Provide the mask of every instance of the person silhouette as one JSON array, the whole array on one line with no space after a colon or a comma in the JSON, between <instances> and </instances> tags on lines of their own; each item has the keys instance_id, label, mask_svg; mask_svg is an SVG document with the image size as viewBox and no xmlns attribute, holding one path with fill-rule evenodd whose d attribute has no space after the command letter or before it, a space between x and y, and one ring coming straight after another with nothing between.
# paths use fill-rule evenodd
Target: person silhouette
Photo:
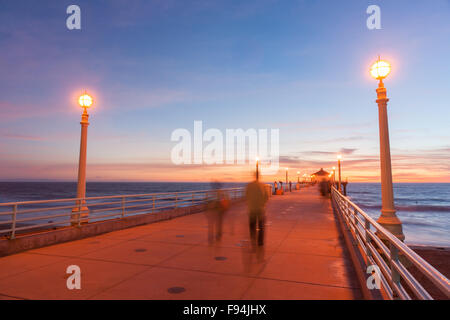
<instances>
[{"instance_id":1,"label":"person silhouette","mask_svg":"<svg viewBox=\"0 0 450 320\"><path fill-rule=\"evenodd\" d=\"M265 206L268 199L268 195L265 186L256 179L248 184L246 188L246 196L248 208L250 237L253 248L264 245L265 212Z\"/></svg>"},{"instance_id":2,"label":"person silhouette","mask_svg":"<svg viewBox=\"0 0 450 320\"><path fill-rule=\"evenodd\" d=\"M208 227L208 241L210 245L215 242L213 241L220 242L222 238L222 233L224 216L230 205L230 201L226 193L221 189L222 187L221 183L215 181L211 185L211 189L214 190L214 195L209 203L209 210L207 211Z\"/></svg>"}]
</instances>

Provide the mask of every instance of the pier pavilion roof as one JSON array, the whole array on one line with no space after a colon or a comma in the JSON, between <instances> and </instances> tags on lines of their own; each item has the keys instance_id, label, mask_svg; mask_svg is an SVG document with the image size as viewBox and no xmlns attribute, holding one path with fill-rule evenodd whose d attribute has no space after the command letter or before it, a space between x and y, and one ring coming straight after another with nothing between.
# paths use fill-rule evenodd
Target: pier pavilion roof
<instances>
[{"instance_id":1,"label":"pier pavilion roof","mask_svg":"<svg viewBox=\"0 0 450 320\"><path fill-rule=\"evenodd\" d=\"M324 169L322 167L320 170L314 173L313 174L313 175L318 176L329 176L330 173L326 171L322 170Z\"/></svg>"}]
</instances>

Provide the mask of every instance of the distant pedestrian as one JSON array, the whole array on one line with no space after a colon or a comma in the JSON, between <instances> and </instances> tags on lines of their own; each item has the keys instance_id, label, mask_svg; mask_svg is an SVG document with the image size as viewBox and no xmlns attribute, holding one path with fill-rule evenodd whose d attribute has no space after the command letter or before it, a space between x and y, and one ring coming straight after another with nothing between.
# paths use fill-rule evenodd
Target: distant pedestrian
<instances>
[{"instance_id":1,"label":"distant pedestrian","mask_svg":"<svg viewBox=\"0 0 450 320\"><path fill-rule=\"evenodd\" d=\"M221 241L222 236L223 222L224 216L230 205L230 201L227 195L221 188L221 184L215 181L212 185L212 189L215 189L215 193L210 202L209 203L209 209L207 213L208 223L208 240L209 244L213 244L215 240L217 242Z\"/></svg>"},{"instance_id":2,"label":"distant pedestrian","mask_svg":"<svg viewBox=\"0 0 450 320\"><path fill-rule=\"evenodd\" d=\"M293 182L289 181L289 191L292 192L292 183Z\"/></svg>"},{"instance_id":3,"label":"distant pedestrian","mask_svg":"<svg viewBox=\"0 0 450 320\"><path fill-rule=\"evenodd\" d=\"M266 190L263 184L255 180L247 185L246 192L246 196L249 213L249 224L250 234L252 246L254 248L257 246L263 246L264 244L265 213L265 205L268 199L268 195Z\"/></svg>"},{"instance_id":4,"label":"distant pedestrian","mask_svg":"<svg viewBox=\"0 0 450 320\"><path fill-rule=\"evenodd\" d=\"M274 194L276 194L278 189L278 185L276 181L274 183Z\"/></svg>"}]
</instances>

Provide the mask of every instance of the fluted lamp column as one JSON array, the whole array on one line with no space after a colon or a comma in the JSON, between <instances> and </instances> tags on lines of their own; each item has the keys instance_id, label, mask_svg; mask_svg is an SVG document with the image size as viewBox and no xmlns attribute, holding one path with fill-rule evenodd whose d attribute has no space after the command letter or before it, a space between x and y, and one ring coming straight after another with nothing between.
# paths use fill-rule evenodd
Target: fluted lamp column
<instances>
[{"instance_id":1,"label":"fluted lamp column","mask_svg":"<svg viewBox=\"0 0 450 320\"><path fill-rule=\"evenodd\" d=\"M338 189L340 193L342 191L341 182L341 162L342 156L340 155L337 156L338 162Z\"/></svg>"},{"instance_id":2,"label":"fluted lamp column","mask_svg":"<svg viewBox=\"0 0 450 320\"><path fill-rule=\"evenodd\" d=\"M285 188L287 192L288 189L288 168L286 168L286 187Z\"/></svg>"},{"instance_id":3,"label":"fluted lamp column","mask_svg":"<svg viewBox=\"0 0 450 320\"><path fill-rule=\"evenodd\" d=\"M89 123L87 109L91 107L93 103L92 97L85 93L85 94L79 97L79 105L83 108L83 112L81 118L81 132L80 145L79 162L78 173L77 196L77 206L72 210L71 225L78 225L81 223L88 223L89 210L86 204L85 197L86 199L86 168L87 146L87 131Z\"/></svg>"},{"instance_id":4,"label":"fluted lamp column","mask_svg":"<svg viewBox=\"0 0 450 320\"><path fill-rule=\"evenodd\" d=\"M260 158L256 157L256 171L255 175L256 177L256 181L259 181L259 159Z\"/></svg>"},{"instance_id":5,"label":"fluted lamp column","mask_svg":"<svg viewBox=\"0 0 450 320\"><path fill-rule=\"evenodd\" d=\"M377 94L377 100L379 115L379 127L380 149L380 162L381 170L380 174L381 178L382 204L381 214L377 221L379 223L398 238L403 241L405 237L402 230L402 224L399 218L397 217L394 202L392 175L388 121L387 110L387 102L389 101L383 81L391 71L391 67L388 62L378 59L378 61L372 65L370 72L373 78L379 80L379 84L376 90Z\"/></svg>"}]
</instances>

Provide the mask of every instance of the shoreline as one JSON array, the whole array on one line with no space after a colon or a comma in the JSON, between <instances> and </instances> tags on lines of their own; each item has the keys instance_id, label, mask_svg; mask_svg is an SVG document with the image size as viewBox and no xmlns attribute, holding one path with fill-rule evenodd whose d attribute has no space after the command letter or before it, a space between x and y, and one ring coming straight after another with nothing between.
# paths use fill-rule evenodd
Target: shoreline
<instances>
[{"instance_id":1,"label":"shoreline","mask_svg":"<svg viewBox=\"0 0 450 320\"><path fill-rule=\"evenodd\" d=\"M426 249L437 250L442 251L446 251L450 250L450 246L443 246L431 244L430 245L426 244L410 244L406 243L407 246L414 250L417 249L417 250Z\"/></svg>"}]
</instances>

